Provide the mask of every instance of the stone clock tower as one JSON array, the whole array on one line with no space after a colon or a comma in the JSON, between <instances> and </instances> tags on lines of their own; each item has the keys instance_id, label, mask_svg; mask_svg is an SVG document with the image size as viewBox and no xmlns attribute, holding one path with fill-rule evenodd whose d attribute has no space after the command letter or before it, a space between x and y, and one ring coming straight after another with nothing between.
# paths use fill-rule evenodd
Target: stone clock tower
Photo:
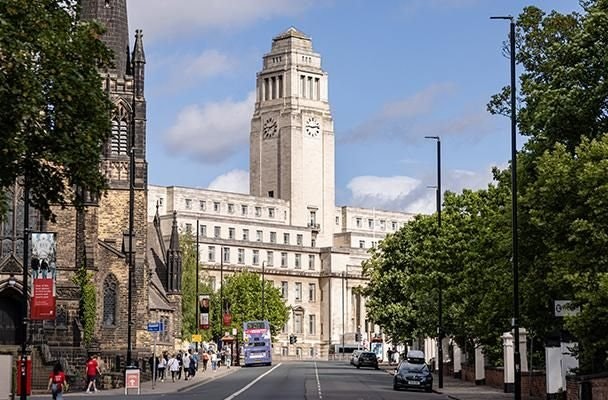
<instances>
[{"instance_id":1,"label":"stone clock tower","mask_svg":"<svg viewBox=\"0 0 608 400\"><path fill-rule=\"evenodd\" d=\"M292 27L273 39L271 51L263 57L263 69L257 74L256 87L256 104L251 124L250 147L250 191L252 195L262 197L274 197L290 201L291 205L287 223L310 228L317 247L332 245L335 210L334 141L333 123L328 100L328 74L321 69L321 56L313 51L311 38Z\"/></svg>"}]
</instances>

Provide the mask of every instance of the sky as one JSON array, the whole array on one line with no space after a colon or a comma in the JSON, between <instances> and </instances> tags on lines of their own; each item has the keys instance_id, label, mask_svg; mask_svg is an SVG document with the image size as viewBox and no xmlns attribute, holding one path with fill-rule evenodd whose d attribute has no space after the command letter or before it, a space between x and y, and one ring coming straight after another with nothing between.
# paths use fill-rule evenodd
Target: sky
<instances>
[{"instance_id":1,"label":"sky","mask_svg":"<svg viewBox=\"0 0 608 400\"><path fill-rule=\"evenodd\" d=\"M133 37L135 29L142 29L146 56L147 150L150 184L193 187L248 193L250 120L253 112L256 73L261 70L263 55L269 52L273 38L293 26L311 37L314 50L321 54L323 68L329 75L329 99L333 117L336 146L336 204L400 211L433 213L435 205L436 165L436 143L423 136L441 136L442 189L453 191L484 188L492 181L492 166L507 167L510 156L510 121L502 116L492 116L485 110L489 98L509 82L509 60L503 55L502 48L508 37L508 21L489 20L489 16L518 15L528 4L565 13L580 9L576 0L250 0L128 0L129 27ZM518 148L526 140L518 136Z\"/></svg>"}]
</instances>

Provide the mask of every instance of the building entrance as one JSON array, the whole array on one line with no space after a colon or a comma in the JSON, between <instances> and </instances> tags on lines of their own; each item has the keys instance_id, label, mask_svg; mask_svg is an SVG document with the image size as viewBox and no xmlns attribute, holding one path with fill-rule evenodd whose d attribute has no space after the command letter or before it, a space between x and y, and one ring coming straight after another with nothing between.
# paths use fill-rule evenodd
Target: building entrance
<instances>
[{"instance_id":1,"label":"building entrance","mask_svg":"<svg viewBox=\"0 0 608 400\"><path fill-rule=\"evenodd\" d=\"M23 304L21 298L21 293L13 289L8 288L0 291L0 345L19 345L24 332L23 321Z\"/></svg>"}]
</instances>

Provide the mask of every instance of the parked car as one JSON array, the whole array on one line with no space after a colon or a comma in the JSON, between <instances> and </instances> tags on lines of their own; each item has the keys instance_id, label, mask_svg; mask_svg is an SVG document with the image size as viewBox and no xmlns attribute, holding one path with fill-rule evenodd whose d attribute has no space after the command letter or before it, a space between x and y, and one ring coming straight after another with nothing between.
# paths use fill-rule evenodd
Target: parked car
<instances>
[{"instance_id":1,"label":"parked car","mask_svg":"<svg viewBox=\"0 0 608 400\"><path fill-rule=\"evenodd\" d=\"M398 390L402 388L408 389L410 388L423 389L427 392L432 392L433 377L428 367L423 358L421 363L419 359L413 357L411 362L409 359L401 362L395 372L393 383L393 389Z\"/></svg>"},{"instance_id":2,"label":"parked car","mask_svg":"<svg viewBox=\"0 0 608 400\"><path fill-rule=\"evenodd\" d=\"M371 367L377 369L379 368L378 364L378 360L375 353L371 352L361 352L358 357L354 360L354 364L357 368L366 367Z\"/></svg>"},{"instance_id":3,"label":"parked car","mask_svg":"<svg viewBox=\"0 0 608 400\"><path fill-rule=\"evenodd\" d=\"M351 356L350 360L350 364L354 366L355 365L355 361L358 357L361 354L362 350L354 350Z\"/></svg>"}]
</instances>

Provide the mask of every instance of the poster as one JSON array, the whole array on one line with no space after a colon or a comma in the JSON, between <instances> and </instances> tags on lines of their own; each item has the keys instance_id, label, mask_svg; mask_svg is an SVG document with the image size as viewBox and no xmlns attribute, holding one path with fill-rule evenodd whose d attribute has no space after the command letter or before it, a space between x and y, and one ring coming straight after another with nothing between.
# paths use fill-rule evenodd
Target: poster
<instances>
[{"instance_id":1,"label":"poster","mask_svg":"<svg viewBox=\"0 0 608 400\"><path fill-rule=\"evenodd\" d=\"M199 295L199 329L209 329L210 327L209 321L210 301L210 295Z\"/></svg>"},{"instance_id":2,"label":"poster","mask_svg":"<svg viewBox=\"0 0 608 400\"><path fill-rule=\"evenodd\" d=\"M56 234L47 232L33 232L31 236L32 249L30 266L31 270L32 282L30 318L33 320L55 320L56 280L57 269L56 264Z\"/></svg>"}]
</instances>

